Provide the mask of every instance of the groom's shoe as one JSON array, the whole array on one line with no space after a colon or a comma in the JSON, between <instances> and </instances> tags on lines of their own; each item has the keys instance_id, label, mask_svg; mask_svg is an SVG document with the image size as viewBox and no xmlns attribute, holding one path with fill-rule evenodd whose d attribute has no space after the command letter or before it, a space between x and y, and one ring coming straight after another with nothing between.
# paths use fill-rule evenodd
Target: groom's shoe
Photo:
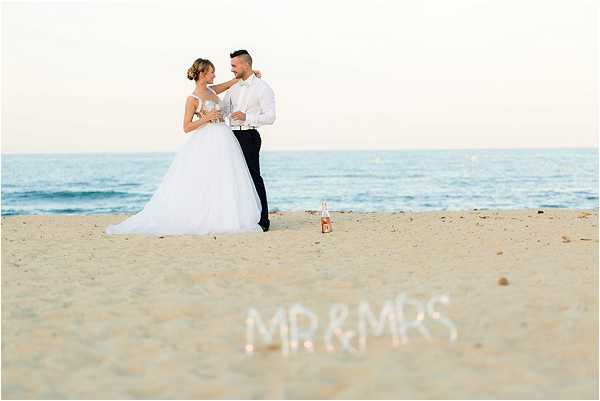
<instances>
[{"instance_id":1,"label":"groom's shoe","mask_svg":"<svg viewBox=\"0 0 600 401\"><path fill-rule=\"evenodd\" d=\"M264 232L270 231L269 230L270 223L269 225L269 223L265 224L263 223L259 223L259 224L261 227L263 231Z\"/></svg>"}]
</instances>

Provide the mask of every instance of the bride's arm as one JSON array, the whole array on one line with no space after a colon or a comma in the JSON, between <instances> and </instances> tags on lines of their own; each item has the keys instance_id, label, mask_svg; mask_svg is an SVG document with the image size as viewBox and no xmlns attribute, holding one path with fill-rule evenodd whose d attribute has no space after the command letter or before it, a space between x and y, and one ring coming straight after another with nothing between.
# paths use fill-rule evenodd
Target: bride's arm
<instances>
[{"instance_id":1,"label":"bride's arm","mask_svg":"<svg viewBox=\"0 0 600 401\"><path fill-rule=\"evenodd\" d=\"M214 85L212 85L209 87L217 93L215 94L219 94L226 91L227 90L232 86L240 80L236 78L235 78L229 81Z\"/></svg>"},{"instance_id":2,"label":"bride's arm","mask_svg":"<svg viewBox=\"0 0 600 401\"><path fill-rule=\"evenodd\" d=\"M232 86L240 80L236 78L232 79L232 80L218 84L214 85L212 85L209 87L217 93L215 94L219 94L226 91ZM253 71L256 76L256 77L261 78L261 72L258 70L253 70Z\"/></svg>"},{"instance_id":3,"label":"bride's arm","mask_svg":"<svg viewBox=\"0 0 600 401\"><path fill-rule=\"evenodd\" d=\"M199 102L192 97L188 97L186 101L184 118L183 127L184 132L188 133L198 128L203 125L216 119L220 116L218 111L213 111L202 115L198 120L194 121L193 120L198 103Z\"/></svg>"}]
</instances>

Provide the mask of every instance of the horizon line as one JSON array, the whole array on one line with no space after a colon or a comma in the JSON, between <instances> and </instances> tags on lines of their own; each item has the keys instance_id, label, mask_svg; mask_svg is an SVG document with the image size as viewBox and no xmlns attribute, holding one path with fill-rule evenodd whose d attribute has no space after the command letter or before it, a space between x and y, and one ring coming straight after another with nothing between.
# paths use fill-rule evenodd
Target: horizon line
<instances>
[{"instance_id":1,"label":"horizon line","mask_svg":"<svg viewBox=\"0 0 600 401\"><path fill-rule=\"evenodd\" d=\"M262 153L281 152L384 152L407 151L453 151L476 150L578 150L594 150L598 151L598 146L587 147L585 146L575 146L573 147L565 146L563 147L522 147L490 148L467 148L404 148L382 149L291 149L268 149L262 150ZM4 156L17 155L44 155L95 154L164 154L175 153L176 149L171 151L100 151L56 152L1 152L0 155Z\"/></svg>"}]
</instances>

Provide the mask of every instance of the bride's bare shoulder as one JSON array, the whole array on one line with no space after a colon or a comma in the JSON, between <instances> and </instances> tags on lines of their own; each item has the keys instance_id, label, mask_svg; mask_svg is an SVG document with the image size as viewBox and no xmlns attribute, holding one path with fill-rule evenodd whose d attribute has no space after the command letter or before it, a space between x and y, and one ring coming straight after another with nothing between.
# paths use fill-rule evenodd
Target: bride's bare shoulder
<instances>
[{"instance_id":1,"label":"bride's bare shoulder","mask_svg":"<svg viewBox=\"0 0 600 401\"><path fill-rule=\"evenodd\" d=\"M193 95L188 95L186 99L186 104L197 104L200 102L200 98L199 97L192 94Z\"/></svg>"}]
</instances>

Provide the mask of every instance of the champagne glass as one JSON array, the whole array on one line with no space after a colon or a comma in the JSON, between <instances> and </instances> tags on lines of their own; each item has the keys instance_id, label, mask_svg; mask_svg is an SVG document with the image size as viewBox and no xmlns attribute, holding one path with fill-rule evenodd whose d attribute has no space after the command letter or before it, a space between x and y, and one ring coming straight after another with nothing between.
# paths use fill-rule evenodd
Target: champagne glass
<instances>
[{"instance_id":1,"label":"champagne glass","mask_svg":"<svg viewBox=\"0 0 600 401\"><path fill-rule=\"evenodd\" d=\"M215 102L214 102L211 100L205 100L204 103L204 110L208 112L214 111L215 109Z\"/></svg>"},{"instance_id":2,"label":"champagne glass","mask_svg":"<svg viewBox=\"0 0 600 401\"><path fill-rule=\"evenodd\" d=\"M230 125L235 126L233 125L238 126L242 125L242 121L234 119L233 120L230 116ZM233 103L230 97L229 101L230 105L230 113L241 111L242 110L237 110L238 108L236 104L236 109L234 112Z\"/></svg>"},{"instance_id":3,"label":"champagne glass","mask_svg":"<svg viewBox=\"0 0 600 401\"><path fill-rule=\"evenodd\" d=\"M215 110L219 112L219 116L218 120L219 122L223 122L223 113L222 108L220 104L221 103L215 103Z\"/></svg>"},{"instance_id":4,"label":"champagne glass","mask_svg":"<svg viewBox=\"0 0 600 401\"><path fill-rule=\"evenodd\" d=\"M233 126L235 120L232 119L231 115L233 112L233 102L230 96L229 99L229 114L228 116L229 120L229 124Z\"/></svg>"},{"instance_id":5,"label":"champagne glass","mask_svg":"<svg viewBox=\"0 0 600 401\"><path fill-rule=\"evenodd\" d=\"M216 110L216 105L214 101L210 100L206 100L205 99L203 108L205 112L211 112ZM214 120L211 120L211 122L214 122Z\"/></svg>"}]
</instances>

